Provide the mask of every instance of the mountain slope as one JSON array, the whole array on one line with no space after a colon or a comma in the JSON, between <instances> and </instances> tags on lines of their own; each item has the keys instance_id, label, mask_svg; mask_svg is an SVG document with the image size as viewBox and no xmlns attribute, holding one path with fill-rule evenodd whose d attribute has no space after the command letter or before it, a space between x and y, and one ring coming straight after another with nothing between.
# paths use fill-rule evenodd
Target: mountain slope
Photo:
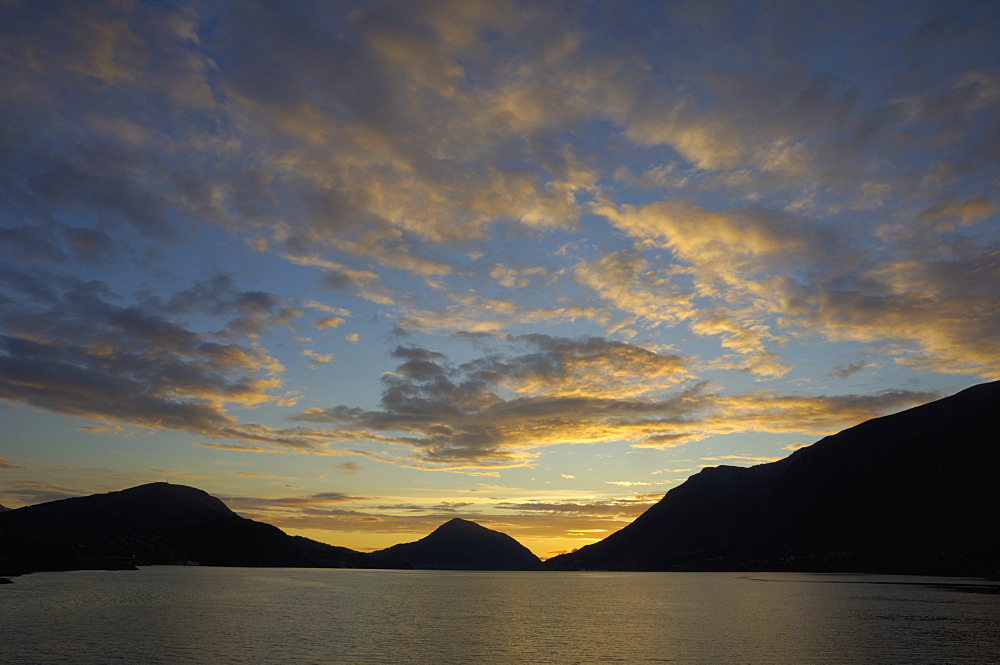
<instances>
[{"instance_id":1,"label":"mountain slope","mask_svg":"<svg viewBox=\"0 0 1000 665\"><path fill-rule=\"evenodd\" d=\"M444 524L427 536L415 542L399 544L373 553L374 557L389 563L406 564L418 569L472 570L519 570L539 565L540 561L533 553L508 535L492 530L470 521L456 518Z\"/></svg>"},{"instance_id":2,"label":"mountain slope","mask_svg":"<svg viewBox=\"0 0 1000 665\"><path fill-rule=\"evenodd\" d=\"M862 424L826 438L777 462L746 468L724 466L705 469L672 491L628 526L600 542L545 562L545 569L683 570L836 570L960 574L991 574L1000 571L1000 532L981 516L995 515L1000 503L995 480L1000 461L995 413L1000 409L1000 381L976 386L951 397Z\"/></svg>"},{"instance_id":3,"label":"mountain slope","mask_svg":"<svg viewBox=\"0 0 1000 665\"><path fill-rule=\"evenodd\" d=\"M4 513L3 522L46 531L68 534L81 533L99 534L165 531L192 524L237 517L222 501L202 490L187 486L156 482L114 492L70 498L24 507Z\"/></svg>"},{"instance_id":4,"label":"mountain slope","mask_svg":"<svg viewBox=\"0 0 1000 665\"><path fill-rule=\"evenodd\" d=\"M181 561L195 561L207 565L384 568L386 564L365 554L299 537L291 537L276 527L240 517L218 499L199 489L164 483L153 483L115 492L60 500L0 513L0 574L10 575L43 570L68 570L84 568L132 568L138 563L172 564Z\"/></svg>"}]
</instances>

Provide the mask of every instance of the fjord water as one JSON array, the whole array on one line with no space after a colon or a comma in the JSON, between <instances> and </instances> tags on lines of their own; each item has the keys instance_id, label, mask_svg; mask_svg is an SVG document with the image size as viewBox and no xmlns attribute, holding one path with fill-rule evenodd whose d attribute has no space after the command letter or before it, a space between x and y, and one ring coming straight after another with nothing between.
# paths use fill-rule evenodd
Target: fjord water
<instances>
[{"instance_id":1,"label":"fjord water","mask_svg":"<svg viewBox=\"0 0 1000 665\"><path fill-rule=\"evenodd\" d=\"M148 567L136 572L85 571L32 574L0 588L0 662L13 664L198 663L322 664L333 663L796 663L1000 663L1000 584L979 580L922 577L759 573L477 572L177 567Z\"/></svg>"}]
</instances>

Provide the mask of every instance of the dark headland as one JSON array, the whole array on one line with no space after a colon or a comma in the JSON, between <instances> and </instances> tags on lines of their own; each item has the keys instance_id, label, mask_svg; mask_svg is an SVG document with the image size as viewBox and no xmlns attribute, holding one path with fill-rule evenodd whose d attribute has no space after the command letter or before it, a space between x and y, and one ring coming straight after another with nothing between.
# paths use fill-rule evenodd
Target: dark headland
<instances>
[{"instance_id":1,"label":"dark headland","mask_svg":"<svg viewBox=\"0 0 1000 665\"><path fill-rule=\"evenodd\" d=\"M503 533L492 530L470 521L455 518L442 525L426 537L414 542L400 544L373 553L374 557L391 564L404 565L419 569L468 570L520 570L536 567L541 563L537 556L513 538Z\"/></svg>"},{"instance_id":2,"label":"dark headland","mask_svg":"<svg viewBox=\"0 0 1000 665\"><path fill-rule=\"evenodd\" d=\"M1000 470L1000 381L975 386L953 396L864 423L828 437L777 462L746 468L726 466L707 468L674 489L631 524L599 542L544 562L544 569L836 571L988 576L1000 574L1000 530L996 526L1000 497L998 477Z\"/></svg>"}]
</instances>

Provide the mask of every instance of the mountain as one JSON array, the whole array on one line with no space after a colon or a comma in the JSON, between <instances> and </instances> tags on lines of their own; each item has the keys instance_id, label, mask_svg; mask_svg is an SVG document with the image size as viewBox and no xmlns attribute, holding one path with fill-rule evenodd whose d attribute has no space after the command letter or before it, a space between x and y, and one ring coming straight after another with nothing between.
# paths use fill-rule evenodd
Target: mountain
<instances>
[{"instance_id":1,"label":"mountain","mask_svg":"<svg viewBox=\"0 0 1000 665\"><path fill-rule=\"evenodd\" d=\"M68 570L86 568L132 568L141 563L164 564L193 561L206 565L385 568L386 564L366 554L286 534L276 527L240 517L217 498L197 488L165 483L153 483L119 491L67 499L29 506L0 513L0 576L42 570Z\"/></svg>"},{"instance_id":2,"label":"mountain","mask_svg":"<svg viewBox=\"0 0 1000 665\"><path fill-rule=\"evenodd\" d=\"M173 560L192 560L204 565L229 566L322 567L351 568L386 568L385 564L367 554L318 542L299 536L291 537L272 525L237 517L189 525L168 533L167 537L176 555Z\"/></svg>"},{"instance_id":3,"label":"mountain","mask_svg":"<svg viewBox=\"0 0 1000 665\"><path fill-rule=\"evenodd\" d=\"M521 570L539 565L540 561L533 553L508 535L492 530L470 521L455 518L440 526L430 534L415 542L399 544L373 553L373 556L388 563L405 564L417 569L469 570Z\"/></svg>"},{"instance_id":4,"label":"mountain","mask_svg":"<svg viewBox=\"0 0 1000 665\"><path fill-rule=\"evenodd\" d=\"M46 531L73 534L87 533L96 534L166 531L189 525L220 519L239 517L220 500L194 487L157 482L108 493L64 499L25 507L11 511L3 516L4 522Z\"/></svg>"},{"instance_id":5,"label":"mountain","mask_svg":"<svg viewBox=\"0 0 1000 665\"><path fill-rule=\"evenodd\" d=\"M11 509L2 505L0 505L0 513L9 511Z\"/></svg>"},{"instance_id":6,"label":"mountain","mask_svg":"<svg viewBox=\"0 0 1000 665\"><path fill-rule=\"evenodd\" d=\"M1000 573L1000 531L993 522L1000 506L997 479L1000 463L996 415L1000 408L1000 381L973 387L947 398L867 422L825 438L779 461L747 468L725 466L706 468L672 490L634 522L604 540L545 562L544 569L677 570L794 570L984 575Z\"/></svg>"}]
</instances>

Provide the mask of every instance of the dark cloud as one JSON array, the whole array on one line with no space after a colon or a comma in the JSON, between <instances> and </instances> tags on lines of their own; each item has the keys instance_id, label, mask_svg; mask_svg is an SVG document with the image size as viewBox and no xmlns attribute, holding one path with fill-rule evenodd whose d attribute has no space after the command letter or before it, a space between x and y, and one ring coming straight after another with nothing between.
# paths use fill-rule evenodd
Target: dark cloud
<instances>
[{"instance_id":1,"label":"dark cloud","mask_svg":"<svg viewBox=\"0 0 1000 665\"><path fill-rule=\"evenodd\" d=\"M47 125L43 123L12 134L10 151L0 155L0 211L4 216L0 230L9 252L16 250L19 259L63 267L73 258L85 266L113 266L117 261L132 260L139 254L138 247L145 242L173 244L181 239L179 233L185 226L176 206L184 207L184 201L174 198L170 189L163 186L161 170L146 161L157 157L124 150L114 144L102 143L90 136L63 136L46 140ZM23 123L39 122L40 118L32 117Z\"/></svg>"},{"instance_id":2,"label":"dark cloud","mask_svg":"<svg viewBox=\"0 0 1000 665\"><path fill-rule=\"evenodd\" d=\"M216 436L236 421L225 413L225 405L253 405L275 399L268 391L278 386L275 361L256 349L198 333L141 306L117 304L122 299L101 282L84 282L48 273L7 270L0 277L0 287L8 294L0 318L0 395L0 399L54 412L91 419L133 423L147 427L198 432Z\"/></svg>"},{"instance_id":3,"label":"dark cloud","mask_svg":"<svg viewBox=\"0 0 1000 665\"><path fill-rule=\"evenodd\" d=\"M608 386L631 376L635 384L621 391L625 394L645 393L662 385L675 385L684 365L678 356L656 353L623 343L591 338L573 340L535 335L502 338L506 342L535 350L529 353L490 356L453 367L442 354L419 347L396 347L393 356L405 360L394 373L383 377L382 412L341 407L305 412L297 420L328 423L386 434L396 433L397 441L416 446L427 461L449 464L461 460L484 464L523 461L522 451L559 442L627 439L665 427L682 427L702 406L683 394L665 399L615 399L605 396ZM646 384L650 378L660 377L662 383Z\"/></svg>"},{"instance_id":4,"label":"dark cloud","mask_svg":"<svg viewBox=\"0 0 1000 665\"><path fill-rule=\"evenodd\" d=\"M849 378L869 367L873 364L867 361L859 361L857 362L833 368L829 373L830 377L844 379Z\"/></svg>"},{"instance_id":5,"label":"dark cloud","mask_svg":"<svg viewBox=\"0 0 1000 665\"><path fill-rule=\"evenodd\" d=\"M61 164L48 170L35 174L28 178L27 185L31 193L51 206L71 208L77 206L91 209L98 213L111 214L122 221L135 226L148 235L161 240L174 240L177 236L174 227L165 220L165 213L168 203L160 192L147 190L144 183L130 179L118 174L95 172L99 163L102 169L118 160L108 160L106 154L96 154L91 168L87 170L68 164Z\"/></svg>"},{"instance_id":6,"label":"dark cloud","mask_svg":"<svg viewBox=\"0 0 1000 665\"><path fill-rule=\"evenodd\" d=\"M608 391L620 385L623 396L646 393L666 385L675 386L684 363L678 356L657 353L623 343L594 338L574 340L538 335L502 337L503 342L534 351L490 356L453 367L442 354L419 347L397 347L392 355L403 360L395 372L383 377L382 411L368 411L342 407L307 412L295 418L303 421L334 424L394 436L397 441L417 447L425 460L437 463L472 461L482 464L524 462L524 451L558 442L628 439L655 433L656 429L686 427L689 419L702 408L688 391L665 399L650 397L631 399L607 397Z\"/></svg>"},{"instance_id":7,"label":"dark cloud","mask_svg":"<svg viewBox=\"0 0 1000 665\"><path fill-rule=\"evenodd\" d=\"M872 395L797 396L760 392L724 396L711 390L706 382L679 387L673 372L681 370L678 358L618 342L588 338L576 340L535 335L495 338L512 345L508 354L496 353L455 366L439 353L418 347L398 347L393 355L406 360L383 378L382 410L368 410L343 406L309 410L291 419L325 425L331 434L349 432L361 438L369 436L415 448L418 465L428 468L501 467L530 463L535 450L556 444L625 441L636 447L671 448L712 436L749 431L831 433L864 420L932 400L939 395L926 391L886 391ZM664 369L662 383L648 383L654 369ZM612 397L607 385L615 386L620 395ZM535 350L524 354L524 346Z\"/></svg>"},{"instance_id":8,"label":"dark cloud","mask_svg":"<svg viewBox=\"0 0 1000 665\"><path fill-rule=\"evenodd\" d=\"M72 249L79 261L97 264L104 263L115 258L117 244L112 236L102 231L86 228L67 228L66 233L67 243Z\"/></svg>"},{"instance_id":9,"label":"dark cloud","mask_svg":"<svg viewBox=\"0 0 1000 665\"><path fill-rule=\"evenodd\" d=\"M392 513L400 512L419 513L431 513L435 514L448 513L456 513L467 507L475 504L467 502L443 502L433 505L403 504L393 504L373 505L368 507L369 510Z\"/></svg>"},{"instance_id":10,"label":"dark cloud","mask_svg":"<svg viewBox=\"0 0 1000 665\"><path fill-rule=\"evenodd\" d=\"M333 290L341 290L352 286L356 286L356 281L349 275L339 271L329 270L324 273L319 282L322 287Z\"/></svg>"},{"instance_id":11,"label":"dark cloud","mask_svg":"<svg viewBox=\"0 0 1000 665\"><path fill-rule=\"evenodd\" d=\"M3 505L13 508L59 500L88 494L75 489L44 481L6 481L0 492Z\"/></svg>"},{"instance_id":12,"label":"dark cloud","mask_svg":"<svg viewBox=\"0 0 1000 665\"><path fill-rule=\"evenodd\" d=\"M190 374L190 367L161 368L148 365L136 356L119 354L111 358L95 358L84 347L55 347L39 344L20 338L2 336L0 343L0 398L13 403L25 403L40 409L87 418L136 423L148 427L207 432L215 431L232 421L221 410L206 401L172 398L168 375Z\"/></svg>"},{"instance_id":13,"label":"dark cloud","mask_svg":"<svg viewBox=\"0 0 1000 665\"><path fill-rule=\"evenodd\" d=\"M545 513L582 516L589 517L614 517L626 519L633 519L644 512L661 498L661 493L651 496L634 497L627 499L613 499L585 502L556 502L534 501L518 503L498 503L495 508L525 513Z\"/></svg>"},{"instance_id":14,"label":"dark cloud","mask_svg":"<svg viewBox=\"0 0 1000 665\"><path fill-rule=\"evenodd\" d=\"M442 353L420 347L413 346L409 347L402 346L398 346L390 352L392 357L405 359L409 361L425 361L429 362L438 359L444 359L447 357Z\"/></svg>"},{"instance_id":15,"label":"dark cloud","mask_svg":"<svg viewBox=\"0 0 1000 665\"><path fill-rule=\"evenodd\" d=\"M38 228L32 227L18 227L16 228L0 228L0 244L5 254L11 255L21 260L36 262L44 261L53 262L65 259L65 253L50 241L45 232Z\"/></svg>"},{"instance_id":16,"label":"dark cloud","mask_svg":"<svg viewBox=\"0 0 1000 665\"><path fill-rule=\"evenodd\" d=\"M217 273L200 281L166 299L149 293L141 300L144 306L156 311L171 315L205 313L228 319L224 332L226 336L234 338L249 337L259 337L264 330L274 326L289 326L304 312L286 304L276 294L260 291L240 291L230 276L222 273Z\"/></svg>"},{"instance_id":17,"label":"dark cloud","mask_svg":"<svg viewBox=\"0 0 1000 665\"><path fill-rule=\"evenodd\" d=\"M271 499L266 502L278 506L304 506L321 505L362 500L364 497L355 497L338 492L324 492L301 497L290 497ZM234 499L243 502L247 501L244 499ZM257 505L265 505L263 502Z\"/></svg>"}]
</instances>

